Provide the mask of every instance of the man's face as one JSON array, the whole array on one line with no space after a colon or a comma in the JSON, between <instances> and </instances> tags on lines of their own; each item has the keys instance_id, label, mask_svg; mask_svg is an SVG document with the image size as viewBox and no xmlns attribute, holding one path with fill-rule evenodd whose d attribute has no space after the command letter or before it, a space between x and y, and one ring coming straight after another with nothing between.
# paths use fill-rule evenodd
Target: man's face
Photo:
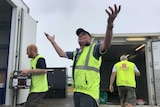
<instances>
[{"instance_id":1,"label":"man's face","mask_svg":"<svg viewBox=\"0 0 160 107\"><path fill-rule=\"evenodd\" d=\"M33 58L32 55L32 53L30 49L28 48L27 47L27 52L28 58Z\"/></svg>"},{"instance_id":2,"label":"man's face","mask_svg":"<svg viewBox=\"0 0 160 107\"><path fill-rule=\"evenodd\" d=\"M80 33L78 37L78 41L81 47L82 46L86 46L84 45L91 42L91 38L87 33L83 32L81 33Z\"/></svg>"}]
</instances>

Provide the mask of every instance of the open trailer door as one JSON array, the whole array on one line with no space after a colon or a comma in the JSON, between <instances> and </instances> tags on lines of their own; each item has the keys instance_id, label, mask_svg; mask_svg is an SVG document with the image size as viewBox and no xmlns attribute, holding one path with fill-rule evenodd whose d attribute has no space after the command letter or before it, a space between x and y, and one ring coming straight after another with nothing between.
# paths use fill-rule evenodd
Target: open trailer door
<instances>
[{"instance_id":1,"label":"open trailer door","mask_svg":"<svg viewBox=\"0 0 160 107\"><path fill-rule=\"evenodd\" d=\"M151 45L152 47L152 52L153 66L153 72L154 76L153 74L154 78L153 81L154 81L155 95L155 101L156 105L160 105L160 90L159 92L160 86L160 41L159 40L157 41L152 41Z\"/></svg>"},{"instance_id":2,"label":"open trailer door","mask_svg":"<svg viewBox=\"0 0 160 107\"><path fill-rule=\"evenodd\" d=\"M11 29L14 29L15 25L17 25L16 27L17 29L13 32L17 32L15 34L11 33L11 36L14 37L10 39L12 48L10 46L10 49L13 49L12 53L9 55L10 57L8 61L8 62L12 62L16 64L11 64L8 68L12 70L14 68L13 72L14 71L18 71L23 69L30 68L30 60L27 55L26 53L26 49L29 44L36 44L36 39L37 25L37 21L34 20L29 14L29 13L22 9L17 9L16 7L12 10L15 10L15 13L12 15L16 17L12 17L12 25ZM5 104L8 105L12 104L14 106L17 104L23 103L26 101L29 91L29 89L17 89L17 91L14 90L12 94L12 90L7 87L6 90ZM7 83L8 85L10 81L8 79ZM7 96L12 96L12 98L11 98ZM15 57L13 61L13 59L12 57ZM12 65L14 66L12 69ZM18 15L15 14L18 13ZM16 55L15 53L13 52L16 52ZM13 55L15 54L15 56ZM19 93L16 93L17 92Z\"/></svg>"},{"instance_id":3,"label":"open trailer door","mask_svg":"<svg viewBox=\"0 0 160 107\"><path fill-rule=\"evenodd\" d=\"M19 54L19 65L18 69L20 70L28 68L30 68L30 60L27 55L26 52L27 46L31 44L36 44L36 36L37 22L26 12L22 9L22 28L20 32L20 45L19 49L20 47ZM27 97L29 92L29 89L19 89L19 92L17 98L17 104L20 104L26 102Z\"/></svg>"}]
</instances>

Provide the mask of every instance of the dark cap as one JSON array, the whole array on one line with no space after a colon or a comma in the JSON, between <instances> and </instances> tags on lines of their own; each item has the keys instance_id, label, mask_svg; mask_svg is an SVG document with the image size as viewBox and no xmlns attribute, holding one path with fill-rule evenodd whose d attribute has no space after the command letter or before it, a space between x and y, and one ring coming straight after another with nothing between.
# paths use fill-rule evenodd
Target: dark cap
<instances>
[{"instance_id":1,"label":"dark cap","mask_svg":"<svg viewBox=\"0 0 160 107\"><path fill-rule=\"evenodd\" d=\"M91 34L87 31L81 28L78 28L76 31L77 36L79 36L79 34L83 32L86 33L91 37Z\"/></svg>"}]
</instances>

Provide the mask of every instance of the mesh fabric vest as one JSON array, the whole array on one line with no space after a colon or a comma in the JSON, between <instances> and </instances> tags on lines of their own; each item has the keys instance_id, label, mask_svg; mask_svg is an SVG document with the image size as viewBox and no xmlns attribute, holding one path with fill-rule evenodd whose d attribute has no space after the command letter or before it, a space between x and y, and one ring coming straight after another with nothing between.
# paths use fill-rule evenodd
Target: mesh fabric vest
<instances>
[{"instance_id":1,"label":"mesh fabric vest","mask_svg":"<svg viewBox=\"0 0 160 107\"><path fill-rule=\"evenodd\" d=\"M123 60L115 64L116 68L116 74L117 72L116 77L116 82L117 86L123 86L136 87L135 75L134 68L134 63L130 62L126 60Z\"/></svg>"},{"instance_id":2,"label":"mesh fabric vest","mask_svg":"<svg viewBox=\"0 0 160 107\"><path fill-rule=\"evenodd\" d=\"M82 51L80 55L79 56L78 60L77 60L74 72L74 76L73 76L74 78L72 82L72 84L74 88L74 92L79 92L84 93L89 95L95 99L98 99L99 97L99 92L100 76L99 70L101 63L101 56L98 61L93 55L94 46L96 45L91 45L89 46L85 46Z\"/></svg>"},{"instance_id":3,"label":"mesh fabric vest","mask_svg":"<svg viewBox=\"0 0 160 107\"><path fill-rule=\"evenodd\" d=\"M46 92L48 90L48 86L47 77L46 73L44 74L37 74L39 75L34 74L32 75L31 80L31 85L30 92ZM39 58L44 58L40 55L38 55L33 59L31 59L31 67L32 69L36 69L37 62Z\"/></svg>"}]
</instances>

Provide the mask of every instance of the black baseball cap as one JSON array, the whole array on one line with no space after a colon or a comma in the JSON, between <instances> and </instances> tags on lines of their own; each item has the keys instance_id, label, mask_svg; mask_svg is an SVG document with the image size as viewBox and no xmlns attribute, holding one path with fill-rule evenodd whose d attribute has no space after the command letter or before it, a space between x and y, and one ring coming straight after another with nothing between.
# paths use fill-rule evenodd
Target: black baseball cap
<instances>
[{"instance_id":1,"label":"black baseball cap","mask_svg":"<svg viewBox=\"0 0 160 107\"><path fill-rule=\"evenodd\" d=\"M91 34L87 31L81 28L78 28L76 31L77 36L79 36L79 34L83 32L86 33L91 37Z\"/></svg>"}]
</instances>

